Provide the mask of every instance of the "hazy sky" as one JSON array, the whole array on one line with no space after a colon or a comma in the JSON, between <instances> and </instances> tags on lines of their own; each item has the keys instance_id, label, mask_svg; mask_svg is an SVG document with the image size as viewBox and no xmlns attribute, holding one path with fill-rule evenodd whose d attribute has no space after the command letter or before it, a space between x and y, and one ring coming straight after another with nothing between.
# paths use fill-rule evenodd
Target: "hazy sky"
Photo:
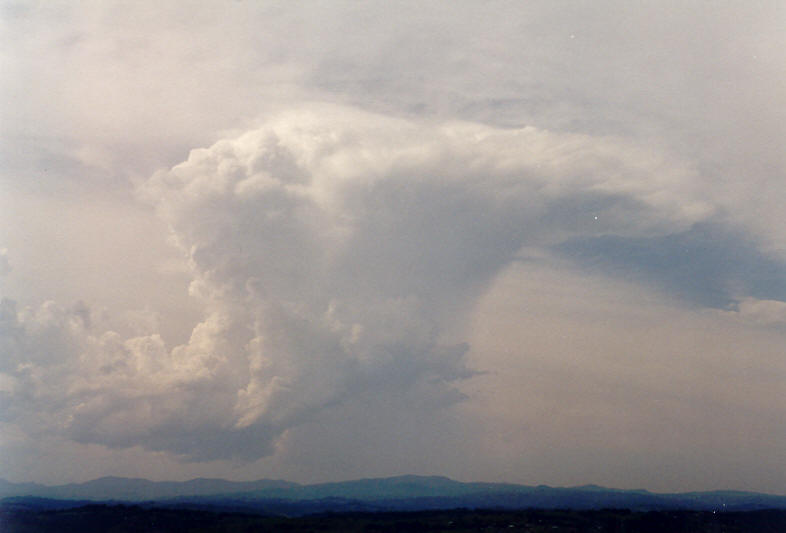
<instances>
[{"instance_id":1,"label":"hazy sky","mask_svg":"<svg viewBox=\"0 0 786 533\"><path fill-rule=\"evenodd\" d=\"M786 3L772 2L254 2L248 1L1 2L0 321L0 478L56 483L113 475L166 479L279 477L306 482L413 473L446 475L457 479L675 490L735 488L786 494Z\"/></svg>"}]
</instances>

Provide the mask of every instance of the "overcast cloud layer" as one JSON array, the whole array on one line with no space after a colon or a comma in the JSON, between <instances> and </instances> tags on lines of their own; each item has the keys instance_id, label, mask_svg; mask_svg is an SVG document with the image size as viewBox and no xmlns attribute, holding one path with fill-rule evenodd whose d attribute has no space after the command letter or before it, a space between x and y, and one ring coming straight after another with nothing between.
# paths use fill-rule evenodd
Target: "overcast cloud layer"
<instances>
[{"instance_id":1,"label":"overcast cloud layer","mask_svg":"<svg viewBox=\"0 0 786 533\"><path fill-rule=\"evenodd\" d=\"M784 155L786 14L780 4L629 3L311 4L302 7L234 2L203 5L4 3L0 266L0 378L3 478L52 482L79 480L110 474L176 479L207 475L243 479L271 476L310 481L405 473L436 473L466 479L562 484L594 483L661 490L740 488L786 493L784 409L778 399L786 393L786 188Z\"/></svg>"}]
</instances>

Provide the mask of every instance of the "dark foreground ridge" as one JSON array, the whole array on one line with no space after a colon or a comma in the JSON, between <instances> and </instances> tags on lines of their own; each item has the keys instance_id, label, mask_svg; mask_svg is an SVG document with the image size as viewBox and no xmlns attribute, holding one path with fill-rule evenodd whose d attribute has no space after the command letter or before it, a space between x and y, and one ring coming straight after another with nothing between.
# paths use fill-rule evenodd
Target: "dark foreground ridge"
<instances>
[{"instance_id":1,"label":"dark foreground ridge","mask_svg":"<svg viewBox=\"0 0 786 533\"><path fill-rule=\"evenodd\" d=\"M3 510L0 516L0 530L6 533L92 532L131 533L198 533L283 531L288 532L451 532L503 532L524 531L532 533L557 533L561 532L584 533L660 533L665 532L716 533L781 533L786 531L786 511L773 510L742 512L672 511L635 512L614 509L586 511L550 510L522 510L518 511L478 510L425 511L402 513L354 513L315 515L295 518L259 516L253 514L153 508L138 506L93 504L65 510Z\"/></svg>"}]
</instances>

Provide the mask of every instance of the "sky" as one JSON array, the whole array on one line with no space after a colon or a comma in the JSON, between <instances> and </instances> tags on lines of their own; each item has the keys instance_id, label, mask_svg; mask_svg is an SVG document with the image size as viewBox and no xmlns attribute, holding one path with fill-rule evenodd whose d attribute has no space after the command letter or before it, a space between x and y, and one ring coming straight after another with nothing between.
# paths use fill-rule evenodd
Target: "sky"
<instances>
[{"instance_id":1,"label":"sky","mask_svg":"<svg viewBox=\"0 0 786 533\"><path fill-rule=\"evenodd\" d=\"M586 484L668 491L739 489L786 494L786 36L786 4L779 2L490 1L486 2L19 2L3 0L0 57L0 478L56 484L114 475L162 480L279 478L315 482L406 474L446 475L455 479L567 486Z\"/></svg>"}]
</instances>

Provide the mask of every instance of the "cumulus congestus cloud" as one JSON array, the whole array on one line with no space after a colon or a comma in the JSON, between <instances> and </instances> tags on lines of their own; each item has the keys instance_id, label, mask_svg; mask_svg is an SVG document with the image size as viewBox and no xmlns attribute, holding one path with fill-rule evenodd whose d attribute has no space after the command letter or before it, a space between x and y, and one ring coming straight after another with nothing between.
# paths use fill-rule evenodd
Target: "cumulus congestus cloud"
<instances>
[{"instance_id":1,"label":"cumulus congestus cloud","mask_svg":"<svg viewBox=\"0 0 786 533\"><path fill-rule=\"evenodd\" d=\"M50 302L39 309L18 309L8 300L3 307L4 376L5 418L33 432L60 434L79 442L173 452L193 461L227 458L255 459L272 453L277 438L287 429L319 415L324 408L367 395L409 394L436 408L461 400L456 385L476 372L465 364L466 343L447 332L458 331L484 288L525 247L546 248L579 236L657 236L682 231L711 214L712 209L693 188L692 171L665 155L614 138L554 133L533 128L502 130L471 123L434 124L376 115L349 108L307 104L271 118L259 128L191 152L186 161L149 179L139 191L171 228L173 240L187 254L192 281L189 289L205 311L187 343L169 348L158 334L126 338L92 324L84 306L68 310Z\"/></svg>"}]
</instances>

